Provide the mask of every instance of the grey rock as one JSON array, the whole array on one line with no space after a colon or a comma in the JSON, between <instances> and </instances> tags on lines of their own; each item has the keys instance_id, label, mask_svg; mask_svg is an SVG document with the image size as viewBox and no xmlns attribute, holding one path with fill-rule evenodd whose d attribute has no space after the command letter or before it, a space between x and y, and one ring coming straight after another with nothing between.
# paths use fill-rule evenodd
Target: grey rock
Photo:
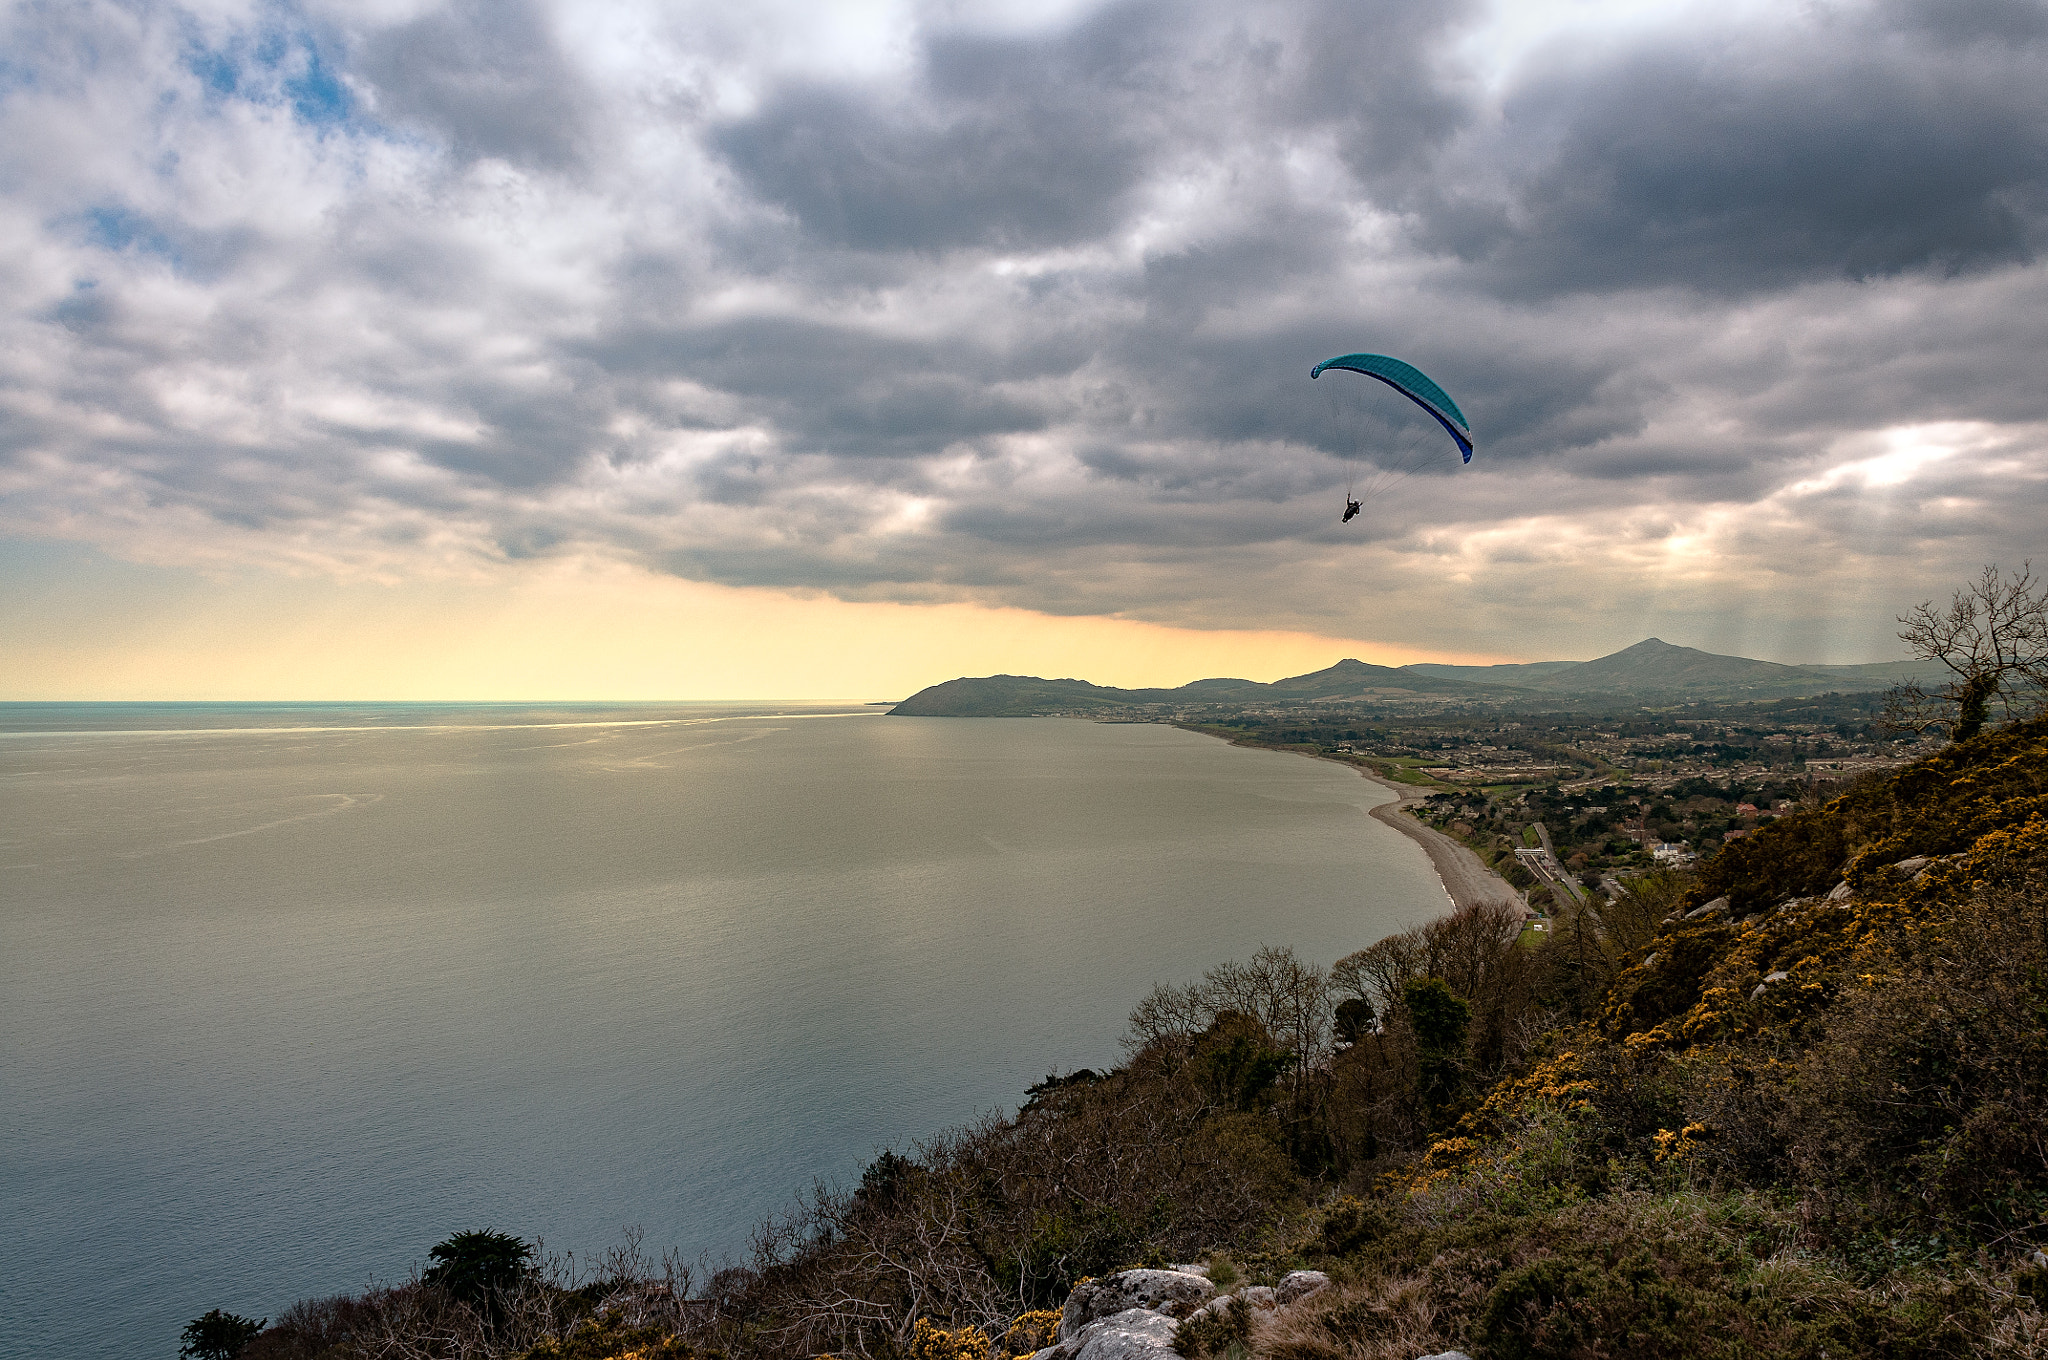
<instances>
[{"instance_id":1,"label":"grey rock","mask_svg":"<svg viewBox=\"0 0 2048 1360\"><path fill-rule=\"evenodd\" d=\"M1034 1353L1030 1360L1180 1360L1172 1345L1179 1324L1166 1314L1143 1308L1132 1308L1089 1324L1072 1337Z\"/></svg>"},{"instance_id":2,"label":"grey rock","mask_svg":"<svg viewBox=\"0 0 2048 1360\"><path fill-rule=\"evenodd\" d=\"M1237 1292L1238 1296L1244 1299L1250 1307L1262 1310L1271 1310L1277 1307L1278 1301L1274 1289L1266 1286L1249 1286Z\"/></svg>"},{"instance_id":3,"label":"grey rock","mask_svg":"<svg viewBox=\"0 0 2048 1360\"><path fill-rule=\"evenodd\" d=\"M1686 913L1683 919L1692 920L1728 911L1732 900L1724 895Z\"/></svg>"},{"instance_id":4,"label":"grey rock","mask_svg":"<svg viewBox=\"0 0 2048 1360\"><path fill-rule=\"evenodd\" d=\"M1205 1279L1209 1277L1210 1269L1206 1263L1189 1263L1187 1264L1169 1264L1166 1268L1173 1272L1197 1275Z\"/></svg>"},{"instance_id":5,"label":"grey rock","mask_svg":"<svg viewBox=\"0 0 2048 1360\"><path fill-rule=\"evenodd\" d=\"M1896 862L1890 866L1895 872L1910 877L1916 877L1930 864L1930 856L1915 856Z\"/></svg>"},{"instance_id":6,"label":"grey rock","mask_svg":"<svg viewBox=\"0 0 2048 1360\"><path fill-rule=\"evenodd\" d=\"M1195 1311L1215 1293L1213 1283L1199 1275L1176 1270L1139 1270L1125 1271L1075 1286L1064 1305L1058 1335L1062 1342L1074 1339L1085 1326L1134 1310L1151 1311L1177 1319Z\"/></svg>"},{"instance_id":7,"label":"grey rock","mask_svg":"<svg viewBox=\"0 0 2048 1360\"><path fill-rule=\"evenodd\" d=\"M1765 975L1763 979L1751 992L1750 999L1754 1000L1761 996L1770 986L1788 979L1789 975L1786 971L1778 970Z\"/></svg>"},{"instance_id":8,"label":"grey rock","mask_svg":"<svg viewBox=\"0 0 2048 1360\"><path fill-rule=\"evenodd\" d=\"M1832 902L1845 900L1851 896L1853 890L1845 879L1827 894L1826 900Z\"/></svg>"},{"instance_id":9,"label":"grey rock","mask_svg":"<svg viewBox=\"0 0 2048 1360\"><path fill-rule=\"evenodd\" d=\"M1283 1277L1274 1290L1276 1301L1281 1307L1290 1304L1328 1286L1331 1281L1325 1272L1310 1270L1296 1270Z\"/></svg>"},{"instance_id":10,"label":"grey rock","mask_svg":"<svg viewBox=\"0 0 2048 1360\"><path fill-rule=\"evenodd\" d=\"M1658 951L1653 951L1643 959L1640 966L1645 969L1653 967L1659 956Z\"/></svg>"},{"instance_id":11,"label":"grey rock","mask_svg":"<svg viewBox=\"0 0 2048 1360\"><path fill-rule=\"evenodd\" d=\"M1427 1356L1419 1357L1418 1360L1472 1360L1472 1357L1461 1351L1453 1350Z\"/></svg>"}]
</instances>

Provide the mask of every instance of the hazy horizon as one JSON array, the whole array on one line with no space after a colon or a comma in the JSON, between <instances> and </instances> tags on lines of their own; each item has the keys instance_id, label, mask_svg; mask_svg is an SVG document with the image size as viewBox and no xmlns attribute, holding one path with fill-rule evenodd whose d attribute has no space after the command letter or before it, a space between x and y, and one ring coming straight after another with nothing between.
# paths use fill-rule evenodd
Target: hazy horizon
<instances>
[{"instance_id":1,"label":"hazy horizon","mask_svg":"<svg viewBox=\"0 0 2048 1360\"><path fill-rule=\"evenodd\" d=\"M10 707L84 705L146 707L152 705L218 706L341 706L350 704L433 707L489 706L515 708L541 705L636 706L682 705L715 707L721 705L784 705L828 708L875 707L897 704L923 688L968 675L964 672L936 677L892 697L861 699L835 696L731 695L693 698L659 695L628 697L598 694L528 694L486 697L460 695L434 698L271 694L259 697L164 697L160 696L0 698L0 711ZM1302 670L1277 670L1269 675L1251 673L1253 669L1273 670L1272 666L1213 672L1139 684L1114 685L1090 675L1054 676L1049 674L1040 678L1072 678L1116 688L1175 688L1207 679L1232 678L1259 680L1266 683L1323 670L1355 657L1340 657ZM1905 661L1901 656L1854 662L1776 661L1785 665L1873 665ZM1582 662L1601 658L1530 658L1538 662ZM1529 664L1484 662L1475 664Z\"/></svg>"}]
</instances>

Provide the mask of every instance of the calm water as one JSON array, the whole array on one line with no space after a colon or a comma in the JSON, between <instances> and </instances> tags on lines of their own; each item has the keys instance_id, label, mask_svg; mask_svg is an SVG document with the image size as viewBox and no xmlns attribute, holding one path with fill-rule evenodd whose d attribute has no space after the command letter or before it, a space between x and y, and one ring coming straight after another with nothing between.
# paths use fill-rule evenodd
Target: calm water
<instances>
[{"instance_id":1,"label":"calm water","mask_svg":"<svg viewBox=\"0 0 2048 1360\"><path fill-rule=\"evenodd\" d=\"M1448 905L1421 851L1364 813L1386 793L1334 764L1241 749L1171 728L1059 721L884 718L867 711L724 707L0 706L0 1355L174 1355L179 1325L211 1306L272 1316L294 1299L398 1275L450 1231L487 1225L577 1250L602 1249L639 1224L650 1246L740 1252L750 1227L816 1176L849 1178L881 1148L1014 1103L1048 1069L1114 1063L1125 1014L1146 991L1272 941L1325 963Z\"/></svg>"}]
</instances>

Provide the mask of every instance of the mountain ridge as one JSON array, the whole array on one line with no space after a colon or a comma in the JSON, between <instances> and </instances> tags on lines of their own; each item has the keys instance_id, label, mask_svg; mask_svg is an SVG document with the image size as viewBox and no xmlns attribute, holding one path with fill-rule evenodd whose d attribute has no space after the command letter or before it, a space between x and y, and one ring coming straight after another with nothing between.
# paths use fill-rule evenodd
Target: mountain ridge
<instances>
[{"instance_id":1,"label":"mountain ridge","mask_svg":"<svg viewBox=\"0 0 2048 1360\"><path fill-rule=\"evenodd\" d=\"M1631 698L1730 700L1802 697L1831 691L1865 692L1939 679L1938 666L1912 661L1800 666L1716 654L1651 638L1591 661L1548 661L1479 667L1420 662L1397 668L1346 658L1325 669L1267 683L1219 676L1168 688L1122 689L1075 679L1004 675L956 678L921 690L889 711L897 716L1029 716L1053 712L1110 713L1149 706L1319 700L1324 702L1413 701L1433 698L1465 698L1477 702Z\"/></svg>"}]
</instances>

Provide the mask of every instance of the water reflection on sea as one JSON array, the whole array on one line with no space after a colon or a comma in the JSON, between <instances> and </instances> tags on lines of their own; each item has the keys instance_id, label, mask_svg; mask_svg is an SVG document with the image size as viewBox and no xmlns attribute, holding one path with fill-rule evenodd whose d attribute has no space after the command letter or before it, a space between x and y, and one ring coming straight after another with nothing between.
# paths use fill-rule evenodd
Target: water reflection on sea
<instances>
[{"instance_id":1,"label":"water reflection on sea","mask_svg":"<svg viewBox=\"0 0 2048 1360\"><path fill-rule=\"evenodd\" d=\"M0 705L0 1151L8 1307L0 1357L173 1348L180 1323L214 1305L253 1315L402 1271L449 1231L485 1225L588 1251L641 1224L651 1245L739 1252L751 1225L815 1176L851 1176L877 1149L1014 1103L1047 1070L1114 1062L1124 1014L1150 986L1277 942L1324 962L1443 909L1445 898L1420 850L1363 812L1389 795L1345 769L1156 726L878 717L874 711L751 706Z\"/></svg>"}]
</instances>

